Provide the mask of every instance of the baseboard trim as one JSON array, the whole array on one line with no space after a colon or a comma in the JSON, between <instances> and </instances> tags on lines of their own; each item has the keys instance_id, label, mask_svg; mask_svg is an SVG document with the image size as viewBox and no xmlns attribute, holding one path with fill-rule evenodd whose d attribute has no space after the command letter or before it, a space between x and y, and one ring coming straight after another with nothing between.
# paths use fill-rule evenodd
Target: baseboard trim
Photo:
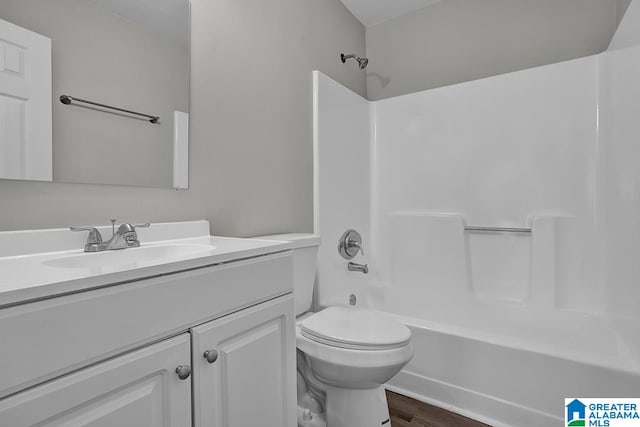
<instances>
[{"instance_id":1,"label":"baseboard trim","mask_svg":"<svg viewBox=\"0 0 640 427\"><path fill-rule=\"evenodd\" d=\"M409 372L402 371L384 386L389 390L426 403L442 408L495 427L506 427L544 425L562 425L563 419L559 417L488 395Z\"/></svg>"}]
</instances>

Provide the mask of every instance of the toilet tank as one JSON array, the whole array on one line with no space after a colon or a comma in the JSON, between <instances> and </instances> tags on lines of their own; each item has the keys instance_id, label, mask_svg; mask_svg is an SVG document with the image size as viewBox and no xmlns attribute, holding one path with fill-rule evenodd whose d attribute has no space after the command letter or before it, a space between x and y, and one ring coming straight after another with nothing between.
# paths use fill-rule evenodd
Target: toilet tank
<instances>
[{"instance_id":1,"label":"toilet tank","mask_svg":"<svg viewBox=\"0 0 640 427\"><path fill-rule=\"evenodd\" d=\"M254 237L257 239L287 241L292 243L293 261L293 279L296 316L308 311L311 309L317 264L318 249L320 244L320 237L312 234L294 233L283 234L260 236Z\"/></svg>"}]
</instances>

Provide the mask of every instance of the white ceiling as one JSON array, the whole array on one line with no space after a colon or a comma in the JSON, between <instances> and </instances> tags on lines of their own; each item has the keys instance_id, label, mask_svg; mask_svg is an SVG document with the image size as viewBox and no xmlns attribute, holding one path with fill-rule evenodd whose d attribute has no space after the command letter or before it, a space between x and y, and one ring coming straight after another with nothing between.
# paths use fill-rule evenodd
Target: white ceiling
<instances>
[{"instance_id":1,"label":"white ceiling","mask_svg":"<svg viewBox=\"0 0 640 427\"><path fill-rule=\"evenodd\" d=\"M365 26L371 26L382 22L405 14L412 11L420 9L424 7L429 6L441 0L341 0L356 18Z\"/></svg>"}]
</instances>

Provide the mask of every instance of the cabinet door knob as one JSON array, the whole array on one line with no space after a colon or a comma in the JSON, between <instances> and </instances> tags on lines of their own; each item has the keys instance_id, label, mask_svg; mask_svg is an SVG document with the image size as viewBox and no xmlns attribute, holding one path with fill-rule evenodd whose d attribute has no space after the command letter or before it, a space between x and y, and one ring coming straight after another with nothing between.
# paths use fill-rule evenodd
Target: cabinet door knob
<instances>
[{"instance_id":1,"label":"cabinet door knob","mask_svg":"<svg viewBox=\"0 0 640 427\"><path fill-rule=\"evenodd\" d=\"M215 350L208 350L204 352L203 357L206 359L209 364L213 363L217 360L218 356L218 352Z\"/></svg>"},{"instance_id":2,"label":"cabinet door knob","mask_svg":"<svg viewBox=\"0 0 640 427\"><path fill-rule=\"evenodd\" d=\"M191 373L191 367L188 365L179 365L176 369L175 371L177 374L180 380L183 380L188 379Z\"/></svg>"}]
</instances>

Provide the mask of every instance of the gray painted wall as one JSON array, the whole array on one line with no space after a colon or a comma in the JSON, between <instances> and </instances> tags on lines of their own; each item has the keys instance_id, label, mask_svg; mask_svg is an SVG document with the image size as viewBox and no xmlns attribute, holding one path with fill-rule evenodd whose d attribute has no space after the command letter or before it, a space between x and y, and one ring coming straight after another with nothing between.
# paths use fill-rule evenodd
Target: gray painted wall
<instances>
[{"instance_id":1,"label":"gray painted wall","mask_svg":"<svg viewBox=\"0 0 640 427\"><path fill-rule=\"evenodd\" d=\"M213 232L220 235L246 236L287 231L312 231L312 69L319 69L362 95L366 95L366 83L363 72L338 62L339 51L365 51L365 29L338 0L192 0L192 27L190 191L178 192L165 189L96 185L0 181L0 230L63 227L73 224L106 224L109 218L118 218L123 221L172 221L204 218L212 222Z\"/></svg>"},{"instance_id":2,"label":"gray painted wall","mask_svg":"<svg viewBox=\"0 0 640 427\"><path fill-rule=\"evenodd\" d=\"M48 37L52 40L53 135L53 165L54 181L67 182L123 184L172 188L173 144L173 110L189 112L189 60L187 47L160 33L152 33L138 25L87 0L0 0L0 18ZM61 93L160 116L160 122L155 126L146 121L61 104L58 100ZM188 26L188 17L184 15L184 27Z\"/></svg>"},{"instance_id":3,"label":"gray painted wall","mask_svg":"<svg viewBox=\"0 0 640 427\"><path fill-rule=\"evenodd\" d=\"M623 18L618 26L618 28L609 46L608 50L615 50L633 46L640 44L640 17L640 0L637 0L630 3Z\"/></svg>"},{"instance_id":4,"label":"gray painted wall","mask_svg":"<svg viewBox=\"0 0 640 427\"><path fill-rule=\"evenodd\" d=\"M370 64L368 68L367 93L370 100L376 100L552 63L602 52L606 49L630 0L531 0L525 1L503 0L444 0L431 6L368 28L366 32L366 46Z\"/></svg>"}]
</instances>

